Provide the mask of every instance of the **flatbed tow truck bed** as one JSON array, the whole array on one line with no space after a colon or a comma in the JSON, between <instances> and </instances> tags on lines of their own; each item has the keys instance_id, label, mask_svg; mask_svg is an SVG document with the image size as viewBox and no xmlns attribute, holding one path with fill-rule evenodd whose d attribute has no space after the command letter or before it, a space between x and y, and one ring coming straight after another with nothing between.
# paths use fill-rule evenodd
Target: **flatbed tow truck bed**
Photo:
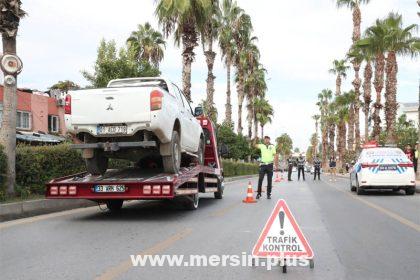
<instances>
[{"instance_id":1,"label":"flatbed tow truck bed","mask_svg":"<svg viewBox=\"0 0 420 280\"><path fill-rule=\"evenodd\" d=\"M124 200L150 200L173 199L180 197L184 198L186 208L191 209L198 209L199 193L214 193L215 199L221 199L223 195L223 171L218 153L216 138L214 132L214 127L211 121L204 116L197 118L203 128L206 138L204 155L205 155L204 165L197 165L189 167L183 167L178 174L174 174L162 173L162 169L157 168L153 169L136 168L116 169L109 169L102 175L92 175L86 172L71 175L54 179L46 184L46 198L51 199L86 199L101 203L106 203L108 208L112 211L119 210L122 206Z\"/></svg>"}]
</instances>

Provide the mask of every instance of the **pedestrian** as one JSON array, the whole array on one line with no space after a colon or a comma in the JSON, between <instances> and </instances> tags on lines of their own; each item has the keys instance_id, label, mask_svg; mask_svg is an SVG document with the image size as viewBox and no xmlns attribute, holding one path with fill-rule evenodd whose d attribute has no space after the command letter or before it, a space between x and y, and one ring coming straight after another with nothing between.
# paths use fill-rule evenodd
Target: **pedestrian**
<instances>
[{"instance_id":1,"label":"pedestrian","mask_svg":"<svg viewBox=\"0 0 420 280\"><path fill-rule=\"evenodd\" d=\"M314 180L315 182L316 178L318 174L318 180L320 180L321 161L319 160L318 156L315 156L313 163L314 165Z\"/></svg>"},{"instance_id":2,"label":"pedestrian","mask_svg":"<svg viewBox=\"0 0 420 280\"><path fill-rule=\"evenodd\" d=\"M289 156L288 160L287 158L288 170L288 181L292 181L291 177L293 169L294 163L292 156Z\"/></svg>"},{"instance_id":3,"label":"pedestrian","mask_svg":"<svg viewBox=\"0 0 420 280\"><path fill-rule=\"evenodd\" d=\"M335 156L332 156L330 159L329 163L330 173L330 180L328 181L334 181L332 180L336 181L336 160Z\"/></svg>"},{"instance_id":4,"label":"pedestrian","mask_svg":"<svg viewBox=\"0 0 420 280\"><path fill-rule=\"evenodd\" d=\"M300 175L302 172L303 181L305 181L305 161L306 163L305 159L301 153L298 159L298 180L300 180Z\"/></svg>"},{"instance_id":5,"label":"pedestrian","mask_svg":"<svg viewBox=\"0 0 420 280\"><path fill-rule=\"evenodd\" d=\"M404 152L408 158L411 162L414 162L414 154L413 150L412 150L410 145L406 145L405 151Z\"/></svg>"},{"instance_id":6,"label":"pedestrian","mask_svg":"<svg viewBox=\"0 0 420 280\"><path fill-rule=\"evenodd\" d=\"M258 136L255 140L254 147L260 150L261 156L261 160L259 170L259 175L257 195L256 197L258 200L261 196L262 189L262 185L264 178L265 174L267 174L267 199L271 199L272 184L273 170L274 163L277 171L278 167L278 155L274 146L270 142L270 137L265 135L263 144L257 144Z\"/></svg>"}]
</instances>

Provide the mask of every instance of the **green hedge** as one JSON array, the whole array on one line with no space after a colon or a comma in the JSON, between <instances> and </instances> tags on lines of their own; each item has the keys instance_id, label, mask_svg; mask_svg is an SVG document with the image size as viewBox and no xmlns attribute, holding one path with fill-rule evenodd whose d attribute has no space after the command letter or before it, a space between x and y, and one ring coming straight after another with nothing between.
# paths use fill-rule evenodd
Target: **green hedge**
<instances>
[{"instance_id":1,"label":"green hedge","mask_svg":"<svg viewBox=\"0 0 420 280\"><path fill-rule=\"evenodd\" d=\"M44 194L45 183L53 178L60 177L84 171L85 167L84 161L81 156L80 151L71 149L67 143L53 146L36 146L18 145L16 153L16 190L18 195L22 197L26 197L31 194ZM226 177L254 174L258 174L258 165L254 164L237 162L227 160L223 160L224 173ZM4 175L6 171L6 158L0 145L0 200L5 200ZM130 162L123 160L116 160L112 159L110 162L110 168L120 168L129 166Z\"/></svg>"},{"instance_id":2,"label":"green hedge","mask_svg":"<svg viewBox=\"0 0 420 280\"><path fill-rule=\"evenodd\" d=\"M258 164L249 163L245 163L234 161L222 160L223 169L225 177L229 177L247 175L257 174L259 169L259 168Z\"/></svg>"}]
</instances>

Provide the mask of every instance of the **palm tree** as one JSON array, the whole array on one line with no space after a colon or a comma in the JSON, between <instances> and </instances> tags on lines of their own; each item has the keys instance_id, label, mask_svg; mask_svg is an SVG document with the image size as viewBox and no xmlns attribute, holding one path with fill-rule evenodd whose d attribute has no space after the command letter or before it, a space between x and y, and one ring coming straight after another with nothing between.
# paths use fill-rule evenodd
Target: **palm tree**
<instances>
[{"instance_id":1,"label":"palm tree","mask_svg":"<svg viewBox=\"0 0 420 280\"><path fill-rule=\"evenodd\" d=\"M261 128L261 140L264 136L264 127L267 123L271 123L274 112L273 108L269 102L264 98L261 98L261 97L256 99L254 104L257 118Z\"/></svg>"},{"instance_id":2,"label":"palm tree","mask_svg":"<svg viewBox=\"0 0 420 280\"><path fill-rule=\"evenodd\" d=\"M337 106L335 102L332 102L328 104L327 108L326 117L326 121L328 128L328 136L329 140L328 145L328 153L329 157L335 156L335 144L336 126L339 122L339 119L337 113Z\"/></svg>"},{"instance_id":3,"label":"palm tree","mask_svg":"<svg viewBox=\"0 0 420 280\"><path fill-rule=\"evenodd\" d=\"M182 42L183 70L182 68L183 91L186 97L191 101L191 65L195 57L194 49L198 44L199 34L204 27L208 15L211 14L212 6L212 0L203 0L199 1L193 0L174 0L170 1L164 0L159 0L155 12L159 22L163 29L164 34L167 38L170 34L174 33L175 42L178 46Z\"/></svg>"},{"instance_id":4,"label":"palm tree","mask_svg":"<svg viewBox=\"0 0 420 280\"><path fill-rule=\"evenodd\" d=\"M329 123L327 118L328 114L329 104L332 97L332 91L328 89L324 89L318 96L318 100L317 105L319 106L321 119L321 127L322 149L322 164L323 168L327 168L328 135Z\"/></svg>"},{"instance_id":5,"label":"palm tree","mask_svg":"<svg viewBox=\"0 0 420 280\"><path fill-rule=\"evenodd\" d=\"M16 152L16 105L17 107L16 92L17 87L16 84L17 74L12 75L16 81L9 83L4 83L3 113L0 131L0 144L4 147L4 152L7 158L6 177L5 185L9 195L14 195L15 191L14 189L16 174L15 170ZM20 21L21 18L25 16L26 12L21 9L21 0L8 1L6 0L0 0L0 31L2 35L3 47L3 54L16 55L16 38ZM4 77L11 76L4 72Z\"/></svg>"},{"instance_id":6,"label":"palm tree","mask_svg":"<svg viewBox=\"0 0 420 280\"><path fill-rule=\"evenodd\" d=\"M259 58L255 59L256 58L258 49L253 43L254 38L251 38L251 32L252 26L249 15L243 14L240 16L244 19L241 20L243 23L238 30L239 32L234 34L235 41L237 46L237 52L235 55L236 77L237 88L238 102L238 126L237 128L238 134L242 134L243 127L242 126L242 109L243 103L245 96L245 83L246 79L247 69L254 66Z\"/></svg>"},{"instance_id":7,"label":"palm tree","mask_svg":"<svg viewBox=\"0 0 420 280\"><path fill-rule=\"evenodd\" d=\"M338 162L338 167L341 168L343 163L345 150L346 150L346 127L345 123L349 121L349 115L350 109L349 111L350 104L349 100L350 98L348 93L344 94L336 97L334 101L336 108L337 118L340 120L338 126L338 133L337 150L339 159Z\"/></svg>"},{"instance_id":8,"label":"palm tree","mask_svg":"<svg viewBox=\"0 0 420 280\"><path fill-rule=\"evenodd\" d=\"M220 26L220 12L218 0L212 0L212 4L201 34L203 48L208 70L207 81L206 79L207 85L206 93L207 91L206 105L209 106L207 110L211 119L216 119L213 115L214 109L214 81L216 77L213 74L213 70L214 62L216 54L213 50L213 42L217 39Z\"/></svg>"},{"instance_id":9,"label":"palm tree","mask_svg":"<svg viewBox=\"0 0 420 280\"><path fill-rule=\"evenodd\" d=\"M329 71L330 74L336 75L336 96L340 95L341 93L341 87L343 77L345 79L347 75L346 73L350 67L346 64L346 60L334 60L333 62L333 66Z\"/></svg>"},{"instance_id":10,"label":"palm tree","mask_svg":"<svg viewBox=\"0 0 420 280\"><path fill-rule=\"evenodd\" d=\"M346 64L346 60L334 60L333 63L333 67L328 71L332 74L336 75L336 98L340 96L341 94L341 90L342 78L346 78L346 73L347 71L350 67ZM339 154L339 166L342 159L342 147L345 142L343 139L345 139L346 128L344 119L340 118L339 118L337 123L338 127L337 126L338 136L338 145L337 150ZM333 122L330 124L332 126L336 124ZM330 131L333 132L333 128L331 126Z\"/></svg>"},{"instance_id":11,"label":"palm tree","mask_svg":"<svg viewBox=\"0 0 420 280\"><path fill-rule=\"evenodd\" d=\"M375 140L379 140L379 136L381 132L381 123L380 112L382 108L381 95L384 84L385 52L386 51L385 46L384 40L385 32L382 22L378 19L375 24L367 29L365 33L365 38L361 39L357 44L357 46L368 50L374 57L374 65L375 69L374 76L374 82L373 82L376 94L375 102L373 105L374 111L371 117L374 123L372 131L372 136Z\"/></svg>"},{"instance_id":12,"label":"palm tree","mask_svg":"<svg viewBox=\"0 0 420 280\"><path fill-rule=\"evenodd\" d=\"M164 50L166 43L161 33L152 28L151 24L147 22L143 25L139 24L137 30L132 32L130 36L127 40L128 47L132 49L136 57L139 61L141 60L146 61L158 67L164 56Z\"/></svg>"},{"instance_id":13,"label":"palm tree","mask_svg":"<svg viewBox=\"0 0 420 280\"><path fill-rule=\"evenodd\" d=\"M244 90L245 90L245 95L247 99L247 113L248 133L248 137L251 138L253 133L257 137L258 122L254 108L254 104L257 97L264 97L266 88L265 75L265 70L261 64L257 60L256 63L247 68L247 72ZM254 124L254 130L252 133L252 124ZM255 54L259 56L258 49ZM254 57L255 60L257 57Z\"/></svg>"},{"instance_id":14,"label":"palm tree","mask_svg":"<svg viewBox=\"0 0 420 280\"><path fill-rule=\"evenodd\" d=\"M353 30L352 41L354 46L357 41L360 40L361 34L361 15L360 4L368 4L371 0L337 0L337 8L346 7L352 10L353 26ZM360 67L362 61L359 59L353 59L351 60L355 73L355 77L352 83L356 97L354 105L354 113L355 135L356 147L359 148L360 140L360 125L359 121L360 103L360 92L361 80L359 76Z\"/></svg>"},{"instance_id":15,"label":"palm tree","mask_svg":"<svg viewBox=\"0 0 420 280\"><path fill-rule=\"evenodd\" d=\"M313 146L314 148L313 154L315 157L317 153L316 150L317 152L318 142L318 127L319 121L321 116L319 115L313 115L312 118L315 122L315 140L316 140Z\"/></svg>"},{"instance_id":16,"label":"palm tree","mask_svg":"<svg viewBox=\"0 0 420 280\"><path fill-rule=\"evenodd\" d=\"M240 22L242 18L241 16L244 12L239 6L238 8L236 1L234 2L231 0L223 0L221 7L221 16L219 34L219 46L221 50L222 57L224 60L227 72L227 87L226 94L225 117L225 123L232 125L232 116L231 93L231 67L234 63L235 55L236 51L236 45L234 37L234 34L239 31Z\"/></svg>"},{"instance_id":17,"label":"palm tree","mask_svg":"<svg viewBox=\"0 0 420 280\"><path fill-rule=\"evenodd\" d=\"M403 28L402 16L391 12L388 17L382 21L385 33L384 40L385 38L385 46L388 53L387 56L385 70L386 68L385 105L385 114L387 134L387 143L395 143L396 139L395 131L396 125L397 107L398 109L397 98L397 74L398 70L397 55L401 55L403 56L408 55L415 56L419 54L420 50L415 46L420 43L420 39L414 36L414 32L418 25L413 24Z\"/></svg>"}]
</instances>

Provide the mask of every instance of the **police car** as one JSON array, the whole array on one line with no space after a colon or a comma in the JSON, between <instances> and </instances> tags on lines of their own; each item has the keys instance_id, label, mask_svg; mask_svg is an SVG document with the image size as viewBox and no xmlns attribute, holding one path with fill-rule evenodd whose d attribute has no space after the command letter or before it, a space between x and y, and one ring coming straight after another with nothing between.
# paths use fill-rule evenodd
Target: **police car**
<instances>
[{"instance_id":1,"label":"police car","mask_svg":"<svg viewBox=\"0 0 420 280\"><path fill-rule=\"evenodd\" d=\"M403 189L407 195L413 195L415 192L415 178L414 165L408 158L401 149L394 147L380 147L376 144L364 147L357 161L350 171L350 185L351 191L356 191L358 195L362 194L364 190L371 189L389 189L395 191Z\"/></svg>"}]
</instances>

